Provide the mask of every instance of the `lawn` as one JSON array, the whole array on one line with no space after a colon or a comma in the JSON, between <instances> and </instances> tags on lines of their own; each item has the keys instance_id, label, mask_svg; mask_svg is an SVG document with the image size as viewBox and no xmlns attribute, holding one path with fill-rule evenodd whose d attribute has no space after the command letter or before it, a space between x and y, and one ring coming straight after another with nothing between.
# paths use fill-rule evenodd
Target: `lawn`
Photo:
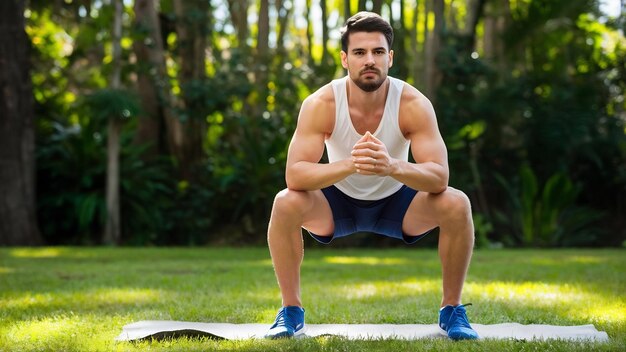
<instances>
[{"instance_id":1,"label":"lawn","mask_svg":"<svg viewBox=\"0 0 626 352\"><path fill-rule=\"evenodd\" d=\"M76 351L210 350L225 351L408 351L436 350L457 351L626 351L626 250L476 250L463 297L474 305L467 308L471 322L487 324L511 322L563 325L593 324L610 335L610 343L587 343L552 340L543 342L490 340L454 342L443 339L408 341L387 340L353 341L327 337L276 341L257 340L231 341L185 338L134 343L113 341L125 324L141 320L172 320L243 323L271 323L280 303L279 295L267 249L261 248L4 248L0 249L0 351L29 351L33 350ZM307 249L303 270L303 293L308 323L435 323L440 297L440 268L436 251L417 247L402 249L339 249L330 247Z\"/></svg>"}]
</instances>

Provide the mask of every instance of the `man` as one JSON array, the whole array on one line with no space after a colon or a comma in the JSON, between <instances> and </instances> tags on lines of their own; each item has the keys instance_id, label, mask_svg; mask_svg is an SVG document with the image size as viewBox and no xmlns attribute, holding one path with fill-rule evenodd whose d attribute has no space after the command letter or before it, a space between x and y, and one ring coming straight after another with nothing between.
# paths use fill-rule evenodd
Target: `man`
<instances>
[{"instance_id":1,"label":"man","mask_svg":"<svg viewBox=\"0 0 626 352\"><path fill-rule=\"evenodd\" d=\"M282 296L282 306L266 338L290 337L304 333L304 312L300 295L300 268L303 257L303 242L301 228L305 228L317 240L323 243L360 231L374 232L413 243L436 227L440 227L439 248L443 278L443 295L438 324L452 339L474 339L479 337L470 326L460 297L471 257L474 240L470 203L465 194L448 186L447 150L439 132L433 107L427 98L410 85L386 75L393 62L393 31L389 23L375 13L361 12L348 19L342 31L341 63L348 72L347 77L333 81L312 94L302 104L297 126L288 151L286 174L287 188L276 195L268 230L268 244ZM330 163L319 164L325 145ZM408 162L409 148L416 163Z\"/></svg>"}]
</instances>

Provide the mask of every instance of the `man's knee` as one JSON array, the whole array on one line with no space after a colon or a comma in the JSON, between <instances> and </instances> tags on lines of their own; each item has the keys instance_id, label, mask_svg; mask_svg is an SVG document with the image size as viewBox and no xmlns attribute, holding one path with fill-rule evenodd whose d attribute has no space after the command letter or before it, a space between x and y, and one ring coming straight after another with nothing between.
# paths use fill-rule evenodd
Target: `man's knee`
<instances>
[{"instance_id":1,"label":"man's knee","mask_svg":"<svg viewBox=\"0 0 626 352\"><path fill-rule=\"evenodd\" d=\"M273 207L273 212L290 213L296 213L305 211L305 209L310 201L310 196L309 198L308 192L300 191L296 191L288 189L284 189L275 196Z\"/></svg>"},{"instance_id":2,"label":"man's knee","mask_svg":"<svg viewBox=\"0 0 626 352\"><path fill-rule=\"evenodd\" d=\"M460 216L460 215L471 216L471 203L467 195L463 192L454 188L448 187L445 191L437 195L440 197L440 209L444 212L451 215Z\"/></svg>"}]
</instances>

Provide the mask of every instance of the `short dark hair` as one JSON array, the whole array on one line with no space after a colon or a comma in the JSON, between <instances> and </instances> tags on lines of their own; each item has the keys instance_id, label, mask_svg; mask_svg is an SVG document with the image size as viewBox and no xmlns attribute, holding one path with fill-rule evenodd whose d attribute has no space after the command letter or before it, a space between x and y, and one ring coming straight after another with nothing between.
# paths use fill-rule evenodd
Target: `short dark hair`
<instances>
[{"instance_id":1,"label":"short dark hair","mask_svg":"<svg viewBox=\"0 0 626 352\"><path fill-rule=\"evenodd\" d=\"M379 15L372 12L361 11L349 18L341 29L341 36L342 50L347 53L349 41L349 34L357 32L379 32L383 34L388 44L388 49L391 49L394 35L393 33L393 29L390 24Z\"/></svg>"}]
</instances>

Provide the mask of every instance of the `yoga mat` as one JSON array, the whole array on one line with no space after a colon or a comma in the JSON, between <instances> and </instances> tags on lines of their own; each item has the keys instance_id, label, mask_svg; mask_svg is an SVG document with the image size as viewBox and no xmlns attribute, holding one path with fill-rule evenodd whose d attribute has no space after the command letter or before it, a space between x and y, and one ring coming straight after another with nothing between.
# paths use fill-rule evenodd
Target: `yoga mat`
<instances>
[{"instance_id":1,"label":"yoga mat","mask_svg":"<svg viewBox=\"0 0 626 352\"><path fill-rule=\"evenodd\" d=\"M184 336L196 337L205 336L212 338L233 340L262 338L269 328L270 324L246 324L212 323L169 321L140 321L123 326L121 334L115 340L120 341L131 341L145 339L157 339L174 338ZM306 324L306 334L298 337L336 336L351 339L402 339L411 340L425 338L447 338L437 324ZM554 339L608 342L607 332L599 331L592 325L566 326L543 325L537 324L524 325L516 323L504 323L491 325L471 324L481 338L498 339L538 340Z\"/></svg>"}]
</instances>

